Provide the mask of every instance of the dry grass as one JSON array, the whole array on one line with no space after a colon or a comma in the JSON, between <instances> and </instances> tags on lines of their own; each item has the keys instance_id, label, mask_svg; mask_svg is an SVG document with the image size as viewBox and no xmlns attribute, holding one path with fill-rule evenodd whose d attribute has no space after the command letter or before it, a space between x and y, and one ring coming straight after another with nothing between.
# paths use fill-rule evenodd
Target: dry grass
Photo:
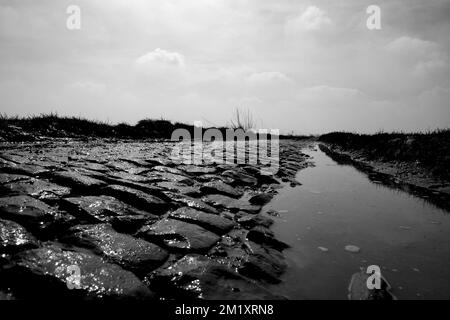
<instances>
[{"instance_id":1,"label":"dry grass","mask_svg":"<svg viewBox=\"0 0 450 320\"><path fill-rule=\"evenodd\" d=\"M4 114L0 115L0 137L8 141L13 141L34 140L37 136L60 137L77 137L81 136L88 137L129 138L170 138L172 131L177 127L169 121L163 119L157 120L149 119L141 120L134 126L124 123L114 125L110 123L78 117L70 117L60 116L56 113L50 113L32 116L22 117L14 116L10 117Z\"/></svg>"},{"instance_id":2,"label":"dry grass","mask_svg":"<svg viewBox=\"0 0 450 320\"><path fill-rule=\"evenodd\" d=\"M236 108L233 115L232 119L230 121L229 127L235 130L238 129L242 129L245 131L252 129L255 129L256 125L256 122L250 110L242 110L238 108Z\"/></svg>"},{"instance_id":3,"label":"dry grass","mask_svg":"<svg viewBox=\"0 0 450 320\"><path fill-rule=\"evenodd\" d=\"M408 133L398 132L387 133L382 132L372 135L343 132L334 132L323 135L318 139L321 141L334 144L339 146L345 150L354 150L361 151L367 158L372 160L391 161L414 162L428 169L436 176L449 180L450 178L450 129L440 129L432 131Z\"/></svg>"}]
</instances>

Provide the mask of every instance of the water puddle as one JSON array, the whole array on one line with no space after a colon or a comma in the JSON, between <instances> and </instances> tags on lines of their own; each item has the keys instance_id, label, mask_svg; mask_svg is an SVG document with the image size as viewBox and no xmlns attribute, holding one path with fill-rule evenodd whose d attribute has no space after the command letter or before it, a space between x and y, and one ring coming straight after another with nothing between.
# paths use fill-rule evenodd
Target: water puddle
<instances>
[{"instance_id":1,"label":"water puddle","mask_svg":"<svg viewBox=\"0 0 450 320\"><path fill-rule=\"evenodd\" d=\"M370 265L378 265L381 269L382 274L392 285L393 293L400 299L450 299L450 214L404 192L391 189L370 181L367 176L348 165L339 165L319 150L308 151L316 166L300 171L296 178L304 185L293 188L285 187L264 210L279 210L280 215L272 218L276 221L273 228L277 238L290 244L292 248L284 251L289 267L283 278L283 282L272 289L285 296L291 299L346 299L348 286L351 276L362 268L366 268Z\"/></svg>"}]
</instances>

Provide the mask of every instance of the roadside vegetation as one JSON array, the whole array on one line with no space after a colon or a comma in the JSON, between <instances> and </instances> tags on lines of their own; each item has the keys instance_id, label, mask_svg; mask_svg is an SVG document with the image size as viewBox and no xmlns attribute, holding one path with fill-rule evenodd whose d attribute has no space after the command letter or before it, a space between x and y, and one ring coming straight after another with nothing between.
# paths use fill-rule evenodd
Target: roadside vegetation
<instances>
[{"instance_id":1,"label":"roadside vegetation","mask_svg":"<svg viewBox=\"0 0 450 320\"><path fill-rule=\"evenodd\" d=\"M229 127L234 130L238 129L242 129L245 131L253 129L256 129L256 122L253 115L250 111L249 109L245 110L242 110L238 108L236 108L228 126Z\"/></svg>"},{"instance_id":2,"label":"roadside vegetation","mask_svg":"<svg viewBox=\"0 0 450 320\"><path fill-rule=\"evenodd\" d=\"M395 162L413 162L427 169L434 175L446 180L450 180L450 129L443 129L427 132L405 133L400 132L388 133L381 132L373 135L344 132L334 132L323 135L319 137L319 141L335 145L345 151L355 151L360 152L363 156L369 160L373 160Z\"/></svg>"},{"instance_id":3,"label":"roadside vegetation","mask_svg":"<svg viewBox=\"0 0 450 320\"><path fill-rule=\"evenodd\" d=\"M61 116L56 113L43 114L24 117L12 116L8 116L4 114L0 114L0 141L18 142L25 141L34 141L51 137L60 138L105 138L128 139L170 139L174 130L179 129L187 129L193 138L194 134L194 129L193 125L170 121L165 119L144 119L139 121L134 125L123 123L114 124L80 117L73 117ZM236 109L233 117L227 126L217 128L226 136L225 131L228 129L243 129L244 131L255 129L256 123L252 115L249 111L246 112ZM280 135L279 139L303 139L308 137L291 135ZM204 130L209 129L205 127Z\"/></svg>"},{"instance_id":4,"label":"roadside vegetation","mask_svg":"<svg viewBox=\"0 0 450 320\"><path fill-rule=\"evenodd\" d=\"M173 123L164 119L145 119L141 120L135 125L130 125L126 123L113 124L79 117L70 117L60 116L55 113L51 113L33 116L23 117L9 117L5 115L0 115L0 139L8 141L33 141L43 137L88 137L111 138L126 138L135 139L156 138L169 139L173 131L178 128L184 128L189 130L193 130L192 126L180 123Z\"/></svg>"}]
</instances>

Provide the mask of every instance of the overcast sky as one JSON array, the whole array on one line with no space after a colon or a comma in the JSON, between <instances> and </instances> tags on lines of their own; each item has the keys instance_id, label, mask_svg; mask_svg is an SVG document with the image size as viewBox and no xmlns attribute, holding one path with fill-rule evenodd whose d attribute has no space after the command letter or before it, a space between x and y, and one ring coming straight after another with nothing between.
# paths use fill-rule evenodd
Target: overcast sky
<instances>
[{"instance_id":1,"label":"overcast sky","mask_svg":"<svg viewBox=\"0 0 450 320\"><path fill-rule=\"evenodd\" d=\"M236 107L249 109L258 121L258 127L279 129L284 132L313 133L341 130L372 132L380 130L419 130L450 126L450 1L434 0L391 0L387 1L341 0L302 1L276 0L108 0L72 1L0 0L0 111L10 115L26 115L53 111L63 115L73 115L113 122L127 122L133 124L141 118L160 118L191 123L199 119L206 125L225 125ZM368 30L366 7L376 3L381 9L381 30ZM73 4L81 8L81 30L70 30L66 27L67 7Z\"/></svg>"}]
</instances>

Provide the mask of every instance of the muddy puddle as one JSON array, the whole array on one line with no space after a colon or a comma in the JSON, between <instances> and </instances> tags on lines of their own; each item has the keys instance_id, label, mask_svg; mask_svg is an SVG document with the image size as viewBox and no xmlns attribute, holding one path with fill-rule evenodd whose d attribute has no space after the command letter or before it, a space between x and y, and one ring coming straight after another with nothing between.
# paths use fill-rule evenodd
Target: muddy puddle
<instances>
[{"instance_id":1,"label":"muddy puddle","mask_svg":"<svg viewBox=\"0 0 450 320\"><path fill-rule=\"evenodd\" d=\"M339 165L317 148L308 152L316 166L297 172L297 180L301 182L301 186L284 188L264 210L277 210L279 214L273 227L276 237L292 246L285 253L289 266L282 283L274 286L273 290L291 299L347 299L347 290L351 275L371 265L379 266L383 275L391 284L393 294L400 299L450 299L450 217L449 213L405 192L396 190L371 182L366 175L347 165Z\"/></svg>"}]
</instances>

